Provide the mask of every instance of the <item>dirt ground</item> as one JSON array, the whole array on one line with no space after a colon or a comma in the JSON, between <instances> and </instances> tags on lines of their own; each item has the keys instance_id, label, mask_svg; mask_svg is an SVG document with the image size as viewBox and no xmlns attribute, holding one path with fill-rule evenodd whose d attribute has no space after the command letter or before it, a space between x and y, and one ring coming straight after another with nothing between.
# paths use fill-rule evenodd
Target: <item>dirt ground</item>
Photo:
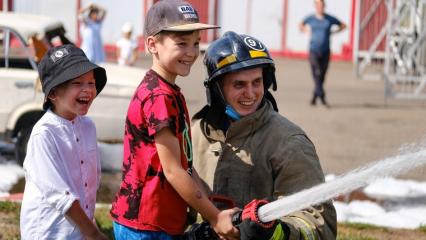
<instances>
[{"instance_id":1,"label":"dirt ground","mask_svg":"<svg viewBox=\"0 0 426 240\"><path fill-rule=\"evenodd\" d=\"M277 68L278 91L274 93L280 109L280 113L303 128L315 145L325 174L341 174L373 161L380 160L395 154L401 146L411 143L421 143L426 147L426 100L419 101L391 100L385 101L384 94L384 82L378 81L356 80L352 63L344 62L331 62L326 84L327 95L331 108L320 106L313 107L309 105L313 84L310 73L308 62L304 60L293 60L282 58L274 58ZM193 68L189 77L177 79L177 84L181 86L187 100L189 110L192 115L205 104L205 91L202 83L206 76L201 55ZM356 229L340 224L339 229L340 239L426 239L424 231L414 231L391 229ZM98 201L110 203L117 189L121 178L121 173L105 173ZM0 213L0 229L7 229L1 224L5 224L12 230L8 233L0 234L0 239L14 239L17 234L16 216L10 216ZM426 167L422 167L399 177L406 179L426 181ZM151 59L143 56L137 65L142 67L149 68ZM21 190L23 185L21 181L13 192Z\"/></svg>"},{"instance_id":2,"label":"dirt ground","mask_svg":"<svg viewBox=\"0 0 426 240\"><path fill-rule=\"evenodd\" d=\"M284 58L274 58L277 69L276 73L278 84L278 90L273 93L278 103L280 113L303 128L315 145L325 174L340 174L373 161L377 161L396 154L401 146L412 143L421 143L426 147L426 99L420 100L384 99L384 82L377 80L360 80L356 78L353 64L349 62L331 62L325 85L328 100L331 107L327 108L320 106L312 107L309 103L313 87L309 64L306 60L292 60ZM177 80L177 84L181 86L187 100L189 110L192 115L206 103L203 82L206 76L206 71L202 63L203 55L200 55L189 76ZM426 181L426 167L424 167L400 176L400 178ZM144 57L140 64L145 67L150 67L150 62Z\"/></svg>"}]
</instances>

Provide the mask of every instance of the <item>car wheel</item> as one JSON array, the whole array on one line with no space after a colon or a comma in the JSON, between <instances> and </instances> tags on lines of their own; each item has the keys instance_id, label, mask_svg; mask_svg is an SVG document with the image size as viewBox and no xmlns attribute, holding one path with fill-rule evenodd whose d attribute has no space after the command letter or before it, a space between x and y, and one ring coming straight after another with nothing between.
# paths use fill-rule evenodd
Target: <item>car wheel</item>
<instances>
[{"instance_id":1,"label":"car wheel","mask_svg":"<svg viewBox=\"0 0 426 240\"><path fill-rule=\"evenodd\" d=\"M26 155L27 146L28 142L32 129L30 128L25 128L23 129L22 129L18 132L17 137L15 148L15 158L18 163L22 166Z\"/></svg>"}]
</instances>

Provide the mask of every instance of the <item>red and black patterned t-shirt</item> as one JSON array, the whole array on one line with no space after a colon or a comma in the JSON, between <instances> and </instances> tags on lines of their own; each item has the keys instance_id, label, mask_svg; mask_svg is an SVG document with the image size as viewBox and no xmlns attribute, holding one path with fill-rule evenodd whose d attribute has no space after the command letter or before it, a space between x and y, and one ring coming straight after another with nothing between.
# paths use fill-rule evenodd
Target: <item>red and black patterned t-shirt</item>
<instances>
[{"instance_id":1,"label":"red and black patterned t-shirt","mask_svg":"<svg viewBox=\"0 0 426 240\"><path fill-rule=\"evenodd\" d=\"M129 106L125 126L123 168L123 179L119 190L112 204L111 215L116 222L129 227L140 230L163 231L171 235L182 234L185 226L187 204L179 195L165 178L155 144L154 135L165 127L170 128L180 142L180 156L182 167L191 173L192 152L189 117L185 100L178 86L169 83L152 70L149 70L134 94Z\"/></svg>"}]
</instances>

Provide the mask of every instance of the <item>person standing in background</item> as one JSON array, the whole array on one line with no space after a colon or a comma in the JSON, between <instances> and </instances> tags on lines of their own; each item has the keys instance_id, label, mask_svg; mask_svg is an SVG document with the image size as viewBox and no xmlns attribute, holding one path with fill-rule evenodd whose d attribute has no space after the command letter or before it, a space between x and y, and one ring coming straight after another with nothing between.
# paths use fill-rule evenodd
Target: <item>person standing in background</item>
<instances>
[{"instance_id":1,"label":"person standing in background","mask_svg":"<svg viewBox=\"0 0 426 240\"><path fill-rule=\"evenodd\" d=\"M87 7L80 9L79 13L80 13L79 19L81 24L80 28L80 32L82 39L81 48L85 53L89 60L94 63L99 63L105 61L105 53L103 47L103 43L101 35L102 23L106 15L106 10L100 6L95 4L89 4Z\"/></svg>"},{"instance_id":2,"label":"person standing in background","mask_svg":"<svg viewBox=\"0 0 426 240\"><path fill-rule=\"evenodd\" d=\"M316 13L308 16L301 22L299 27L302 32L310 33L309 56L309 60L313 77L315 83L315 87L311 101L311 105L316 105L317 98L320 98L322 104L328 107L329 106L326 100L324 86L325 78L329 63L330 53L330 38L331 34L339 32L345 29L347 26L335 17L325 13L325 4L324 0L314 0ZM335 24L338 28L332 32L332 27Z\"/></svg>"},{"instance_id":3,"label":"person standing in background","mask_svg":"<svg viewBox=\"0 0 426 240\"><path fill-rule=\"evenodd\" d=\"M137 47L138 47L137 43L132 37L133 28L132 24L127 22L123 25L121 30L122 32L122 37L118 40L116 44L117 50L116 54L117 56L117 61L119 65L128 65L130 66L134 64L137 58Z\"/></svg>"}]
</instances>

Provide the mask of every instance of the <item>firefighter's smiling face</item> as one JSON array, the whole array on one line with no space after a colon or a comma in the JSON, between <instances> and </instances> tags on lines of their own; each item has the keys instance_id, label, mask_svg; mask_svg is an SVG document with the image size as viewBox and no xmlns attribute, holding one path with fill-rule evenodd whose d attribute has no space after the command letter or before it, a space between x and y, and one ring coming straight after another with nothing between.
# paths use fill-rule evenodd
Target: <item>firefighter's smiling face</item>
<instances>
[{"instance_id":1,"label":"firefighter's smiling face","mask_svg":"<svg viewBox=\"0 0 426 240\"><path fill-rule=\"evenodd\" d=\"M259 68L254 68L245 70L241 70L236 72L232 72L224 75L222 83L222 91L225 99L227 103L233 107L236 112L242 116L246 116L251 114L255 112L259 106L262 100L264 95L263 76L262 72L262 68L258 67Z\"/></svg>"}]
</instances>

